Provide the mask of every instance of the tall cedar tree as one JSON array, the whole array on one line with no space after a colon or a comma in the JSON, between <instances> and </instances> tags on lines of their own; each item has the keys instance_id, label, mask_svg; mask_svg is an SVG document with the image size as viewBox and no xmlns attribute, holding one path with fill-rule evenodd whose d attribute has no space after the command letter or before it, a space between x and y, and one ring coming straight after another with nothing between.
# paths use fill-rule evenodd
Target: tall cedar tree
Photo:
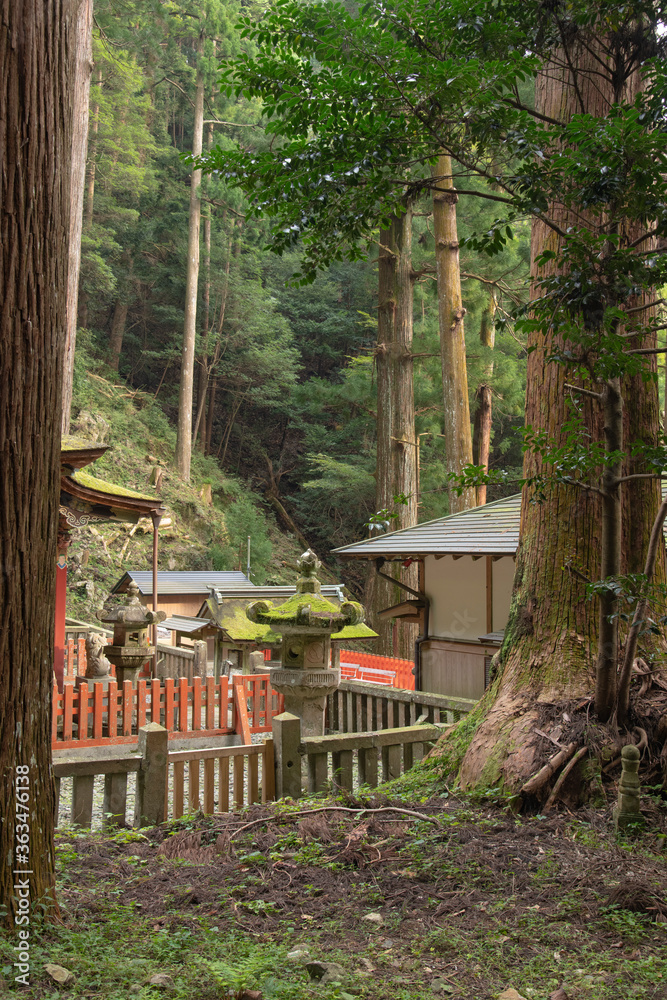
<instances>
[{"instance_id":1,"label":"tall cedar tree","mask_svg":"<svg viewBox=\"0 0 667 1000\"><path fill-rule=\"evenodd\" d=\"M538 768L542 749L534 731L540 727L542 706L589 696L596 680L596 711L604 721L614 708L619 645L617 592L613 586L599 590L597 617L585 581L620 577L620 573L641 573L652 526L660 505L660 485L640 456L631 457L631 444L658 442L660 428L655 356L649 354L643 373L600 378L594 359L574 368L576 382L587 366L594 376L577 400L579 419L590 441L606 441L607 460L602 468L601 486L549 485L540 503L530 482L524 487L521 528L511 612L498 668L499 674L486 713L462 764L461 777L464 786L499 782L515 790ZM551 53L538 74L536 89L536 112L557 127L582 114L604 122L615 104L632 105L646 83L637 67L646 51L652 55L649 31L645 37L631 25L617 25L614 32L602 18L573 31ZM545 433L553 446L567 448L572 426L572 370L553 359L580 354L557 321L552 325L537 322L529 343L526 408L526 423L533 433ZM571 235L584 223L592 234L604 233L610 222L564 197L552 199L542 219L534 219L532 231L532 298L536 307L551 282L567 283L572 262L565 259ZM610 218L625 247L646 249L649 229L623 214L610 197ZM528 449L523 472L527 480L551 477L554 467L553 452ZM604 288L602 275L594 308L614 303L614 288ZM594 329L599 317L587 316L588 302L576 300L582 326ZM650 351L656 347L655 331L643 328L640 349ZM629 317L647 300L632 294L624 302ZM664 582L664 546L659 555L658 580ZM644 477L620 483L619 479L637 474Z\"/></svg>"},{"instance_id":2,"label":"tall cedar tree","mask_svg":"<svg viewBox=\"0 0 667 1000\"><path fill-rule=\"evenodd\" d=\"M3 627L0 631L0 701L2 708L0 735L0 859L0 900L12 920L17 906L14 875L17 832L15 777L19 766L29 767L29 885L31 906L54 904L54 788L51 774L50 710L53 670L55 575L63 348L66 308L72 108L70 88L73 77L78 0L2 0L0 23L0 154L3 163L0 172L0 298L3 304L0 334L0 371L3 383L0 452L3 472L0 482L2 573L0 584Z\"/></svg>"},{"instance_id":3,"label":"tall cedar tree","mask_svg":"<svg viewBox=\"0 0 667 1000\"><path fill-rule=\"evenodd\" d=\"M409 205L405 212L392 218L390 227L381 231L378 267L378 339L375 356L377 371L377 423L376 502L378 509L392 508L395 493L404 493L409 501L399 507L399 519L393 526L400 529L415 524L417 519L417 500L415 419L412 345L413 329L412 211ZM392 634L391 621L375 618L372 625L379 633L377 653L411 658L414 628L403 628ZM366 592L366 606L371 612L398 604L406 598L406 592L370 570ZM417 585L416 566L408 571L386 565L384 571L415 589Z\"/></svg>"}]
</instances>

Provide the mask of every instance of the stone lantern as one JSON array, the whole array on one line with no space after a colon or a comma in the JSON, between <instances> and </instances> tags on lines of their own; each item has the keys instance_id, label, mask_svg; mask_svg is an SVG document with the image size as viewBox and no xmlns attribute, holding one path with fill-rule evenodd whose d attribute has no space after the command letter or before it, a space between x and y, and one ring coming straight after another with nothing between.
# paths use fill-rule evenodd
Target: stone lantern
<instances>
[{"instance_id":1,"label":"stone lantern","mask_svg":"<svg viewBox=\"0 0 667 1000\"><path fill-rule=\"evenodd\" d=\"M138 585L133 581L129 586L126 595L109 599L99 611L96 617L103 623L113 626L113 642L105 647L104 652L109 661L116 666L116 678L119 686L128 678L136 688L137 674L151 654L148 636L148 627L166 619L166 613L161 611L148 611L140 602Z\"/></svg>"},{"instance_id":2,"label":"stone lantern","mask_svg":"<svg viewBox=\"0 0 667 1000\"><path fill-rule=\"evenodd\" d=\"M301 718L303 736L321 736L324 732L324 717L327 695L336 690L340 682L340 667L331 668L331 635L346 627L363 622L365 611L359 603L345 602L339 607L321 596L321 586L316 574L321 564L315 553L310 549L299 558L298 565L301 575L297 582L296 594L275 609L271 601L256 601L248 606L245 612L251 621L270 626L272 631L282 636L282 668L271 670L271 686L285 697L285 709Z\"/></svg>"}]
</instances>

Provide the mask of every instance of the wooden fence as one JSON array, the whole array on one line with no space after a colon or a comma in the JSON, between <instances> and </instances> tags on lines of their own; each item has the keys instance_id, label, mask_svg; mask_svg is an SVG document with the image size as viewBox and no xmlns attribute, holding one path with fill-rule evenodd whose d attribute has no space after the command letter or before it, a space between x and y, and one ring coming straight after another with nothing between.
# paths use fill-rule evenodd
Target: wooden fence
<instances>
[{"instance_id":1,"label":"wooden fence","mask_svg":"<svg viewBox=\"0 0 667 1000\"><path fill-rule=\"evenodd\" d=\"M361 786L377 787L378 782L378 759L381 759L382 781L388 781L407 771L442 734L447 727L438 725L421 725L394 728L380 731L329 736L301 738L300 718L285 712L274 719L273 727L276 758L276 792L278 798L286 797L299 798L303 793L303 764L305 760L309 793L314 794L336 788L352 791Z\"/></svg>"},{"instance_id":2,"label":"wooden fence","mask_svg":"<svg viewBox=\"0 0 667 1000\"><path fill-rule=\"evenodd\" d=\"M192 649L160 643L157 644L158 659L157 674L160 679L170 678L175 680L184 677L191 681L196 677L205 678L207 674L207 644L203 641L195 641Z\"/></svg>"},{"instance_id":3,"label":"wooden fence","mask_svg":"<svg viewBox=\"0 0 667 1000\"><path fill-rule=\"evenodd\" d=\"M346 680L327 698L327 730L336 733L365 732L398 727L412 726L418 722L439 723L454 723L472 710L476 704L475 700L455 698L420 691L395 689L363 682Z\"/></svg>"},{"instance_id":4,"label":"wooden fence","mask_svg":"<svg viewBox=\"0 0 667 1000\"><path fill-rule=\"evenodd\" d=\"M121 686L112 678L106 688L100 683L67 684L60 693L54 680L52 699L52 744L55 749L82 747L100 747L136 743L139 730L149 721L165 726L171 738L213 737L223 734L238 734L243 743L250 743L252 733L271 732L271 718L283 710L283 698L270 687L268 675L235 675L231 684L227 677L192 678L139 680L134 688L129 680Z\"/></svg>"},{"instance_id":5,"label":"wooden fence","mask_svg":"<svg viewBox=\"0 0 667 1000\"><path fill-rule=\"evenodd\" d=\"M158 660L157 675L161 679L187 677L190 681L196 676L203 678L207 676L207 655L206 642L196 641L192 649L173 646L166 643L157 643ZM111 632L82 623L67 624L64 657L64 683L74 683L79 676L84 677L87 668L86 639L89 634L96 632L108 639L112 636ZM111 674L115 677L115 668L111 666Z\"/></svg>"},{"instance_id":6,"label":"wooden fence","mask_svg":"<svg viewBox=\"0 0 667 1000\"><path fill-rule=\"evenodd\" d=\"M165 818L179 819L185 812L202 811L207 814L237 810L254 803L272 801L275 797L275 787L273 741L267 738L264 743L222 748L195 749L169 752L168 763L173 770L172 783L173 792L168 802ZM187 762L187 790L185 767Z\"/></svg>"},{"instance_id":7,"label":"wooden fence","mask_svg":"<svg viewBox=\"0 0 667 1000\"><path fill-rule=\"evenodd\" d=\"M143 726L139 736L139 752L136 757L121 756L90 759L56 759L52 765L56 786L56 826L59 818L62 778L73 778L69 821L83 827L91 827L94 810L94 783L96 775L104 775L104 791L101 813L104 826L127 825L128 774L137 774L133 816L128 825L140 826L153 825L169 818L180 818L187 811L224 812L260 801L271 801L275 796L273 741L269 739L259 745L191 749L186 751L169 751L167 730L155 724Z\"/></svg>"}]
</instances>

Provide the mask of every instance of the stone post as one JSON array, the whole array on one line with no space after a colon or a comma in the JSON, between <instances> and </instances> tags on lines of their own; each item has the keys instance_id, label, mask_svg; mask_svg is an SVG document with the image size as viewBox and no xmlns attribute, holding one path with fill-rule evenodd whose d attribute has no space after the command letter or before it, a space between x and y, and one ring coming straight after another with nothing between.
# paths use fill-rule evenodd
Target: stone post
<instances>
[{"instance_id":1,"label":"stone post","mask_svg":"<svg viewBox=\"0 0 667 1000\"><path fill-rule=\"evenodd\" d=\"M207 643L203 640L195 640L193 646L194 650L193 671L193 677L198 677L205 679L207 675Z\"/></svg>"},{"instance_id":2,"label":"stone post","mask_svg":"<svg viewBox=\"0 0 667 1000\"><path fill-rule=\"evenodd\" d=\"M614 825L617 830L624 829L631 824L640 824L644 822L640 810L640 784L638 773L640 758L639 749L633 745L626 745L621 750L622 770L618 790L618 799L613 811Z\"/></svg>"},{"instance_id":3,"label":"stone post","mask_svg":"<svg viewBox=\"0 0 667 1000\"><path fill-rule=\"evenodd\" d=\"M134 826L139 827L156 825L165 819L165 808L168 768L168 731L157 723L152 722L140 728L138 742L138 751L142 758L142 765L137 774Z\"/></svg>"},{"instance_id":4,"label":"stone post","mask_svg":"<svg viewBox=\"0 0 667 1000\"><path fill-rule=\"evenodd\" d=\"M276 799L287 797L295 799L300 798L302 793L301 758L298 748L301 741L301 719L288 711L274 717L272 721L272 728L274 744L276 776Z\"/></svg>"}]
</instances>

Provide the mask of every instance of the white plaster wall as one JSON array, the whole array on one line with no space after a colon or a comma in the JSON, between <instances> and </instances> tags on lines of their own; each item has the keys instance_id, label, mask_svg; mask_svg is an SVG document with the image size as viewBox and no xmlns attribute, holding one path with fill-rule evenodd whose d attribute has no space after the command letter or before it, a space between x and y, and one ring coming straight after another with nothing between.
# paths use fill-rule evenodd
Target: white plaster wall
<instances>
[{"instance_id":1,"label":"white plaster wall","mask_svg":"<svg viewBox=\"0 0 667 1000\"><path fill-rule=\"evenodd\" d=\"M508 618L515 567L515 560L511 557L505 556L493 563L493 631L504 630Z\"/></svg>"},{"instance_id":2,"label":"white plaster wall","mask_svg":"<svg viewBox=\"0 0 667 1000\"><path fill-rule=\"evenodd\" d=\"M427 556L424 561L425 591L430 601L429 635L435 636L474 640L486 633L486 565L484 557L474 561L472 557L464 556L457 560L448 555L436 561L435 556Z\"/></svg>"},{"instance_id":3,"label":"white plaster wall","mask_svg":"<svg viewBox=\"0 0 667 1000\"><path fill-rule=\"evenodd\" d=\"M428 555L424 560L425 591L430 600L429 634L433 636L473 640L486 633L486 557L474 560L469 556L464 556L457 560L448 555L438 560ZM507 556L493 562L493 631L503 630L507 622L515 565L514 558Z\"/></svg>"}]
</instances>

